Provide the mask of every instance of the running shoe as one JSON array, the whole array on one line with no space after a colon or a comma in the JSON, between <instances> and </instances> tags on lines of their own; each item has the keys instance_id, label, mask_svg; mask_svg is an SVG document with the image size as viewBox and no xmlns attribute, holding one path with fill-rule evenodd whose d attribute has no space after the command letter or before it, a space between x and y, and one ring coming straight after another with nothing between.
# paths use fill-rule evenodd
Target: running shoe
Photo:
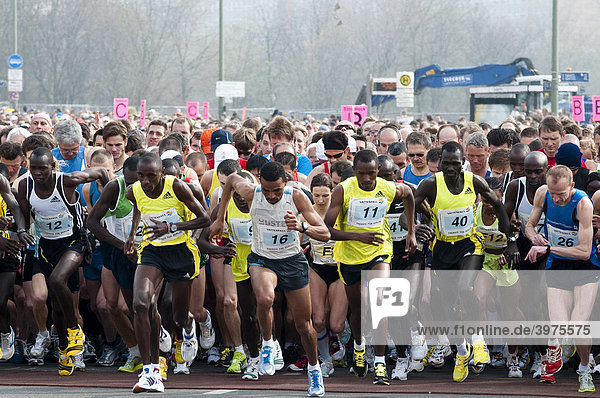
<instances>
[{"instance_id":1,"label":"running shoe","mask_svg":"<svg viewBox=\"0 0 600 398\"><path fill-rule=\"evenodd\" d=\"M370 345L366 345L365 355L365 359L368 366L368 372L373 372L374 370L374 359L375 355L374 346Z\"/></svg>"},{"instance_id":2,"label":"running shoe","mask_svg":"<svg viewBox=\"0 0 600 398\"><path fill-rule=\"evenodd\" d=\"M182 374L189 375L190 373L190 371L187 363L176 363L176 364L174 368L174 374Z\"/></svg>"},{"instance_id":3,"label":"running shoe","mask_svg":"<svg viewBox=\"0 0 600 398\"><path fill-rule=\"evenodd\" d=\"M467 353L463 356L456 354L455 365L453 373L453 380L456 382L462 382L467 378L468 374L468 364L470 359L473 354L473 350L471 344L467 343Z\"/></svg>"},{"instance_id":4,"label":"running shoe","mask_svg":"<svg viewBox=\"0 0 600 398\"><path fill-rule=\"evenodd\" d=\"M523 348L519 348L518 360L519 362L519 367L521 370L525 370L529 364L531 359L529 353L528 349L529 348L525 347Z\"/></svg>"},{"instance_id":5,"label":"running shoe","mask_svg":"<svg viewBox=\"0 0 600 398\"><path fill-rule=\"evenodd\" d=\"M443 347L438 345L434 348L433 352L430 357L428 363L428 365L438 368L443 367L445 362L444 349Z\"/></svg>"},{"instance_id":6,"label":"running shoe","mask_svg":"<svg viewBox=\"0 0 600 398\"><path fill-rule=\"evenodd\" d=\"M418 372L422 372L424 370L424 366L422 362L423 361L413 359L410 357L408 369L408 372L414 371Z\"/></svg>"},{"instance_id":7,"label":"running shoe","mask_svg":"<svg viewBox=\"0 0 600 398\"><path fill-rule=\"evenodd\" d=\"M418 330L411 330L411 339L410 356L415 360L422 360L426 356L428 349L427 343L424 335L419 333Z\"/></svg>"},{"instance_id":8,"label":"running shoe","mask_svg":"<svg viewBox=\"0 0 600 398\"><path fill-rule=\"evenodd\" d=\"M507 361L502 352L493 352L491 356L490 366L494 367L495 368L501 368L507 366Z\"/></svg>"},{"instance_id":9,"label":"running shoe","mask_svg":"<svg viewBox=\"0 0 600 398\"><path fill-rule=\"evenodd\" d=\"M345 345L336 341L332 344L330 352L333 364L339 366L344 366L346 352Z\"/></svg>"},{"instance_id":10,"label":"running shoe","mask_svg":"<svg viewBox=\"0 0 600 398\"><path fill-rule=\"evenodd\" d=\"M330 376L334 373L334 367L332 362L330 361L325 361L321 363L321 369L322 377L328 378Z\"/></svg>"},{"instance_id":11,"label":"running shoe","mask_svg":"<svg viewBox=\"0 0 600 398\"><path fill-rule=\"evenodd\" d=\"M82 356L84 362L92 362L96 361L97 357L95 349L93 345L86 339L84 342L83 358Z\"/></svg>"},{"instance_id":12,"label":"running shoe","mask_svg":"<svg viewBox=\"0 0 600 398\"><path fill-rule=\"evenodd\" d=\"M98 366L107 367L114 366L115 362L119 359L120 355L127 349L123 341L121 340L116 346L112 347L106 343L105 345L102 354L96 362Z\"/></svg>"},{"instance_id":13,"label":"running shoe","mask_svg":"<svg viewBox=\"0 0 600 398\"><path fill-rule=\"evenodd\" d=\"M15 353L15 335L11 326L8 333L0 333L1 339L1 355L0 359L7 360L11 359Z\"/></svg>"},{"instance_id":14,"label":"running shoe","mask_svg":"<svg viewBox=\"0 0 600 398\"><path fill-rule=\"evenodd\" d=\"M143 364L141 358L137 356L129 355L126 362L123 366L119 367L118 370L120 372L133 373L138 371L142 369L143 368Z\"/></svg>"},{"instance_id":15,"label":"running shoe","mask_svg":"<svg viewBox=\"0 0 600 398\"><path fill-rule=\"evenodd\" d=\"M554 374L549 374L546 369L547 365L547 360L542 360L541 369L540 383L545 383L554 384L555 382L555 378Z\"/></svg>"},{"instance_id":16,"label":"running shoe","mask_svg":"<svg viewBox=\"0 0 600 398\"><path fill-rule=\"evenodd\" d=\"M556 346L548 346L547 350L547 354L546 373L549 374L554 374L560 371L563 365L562 358L562 350L560 345Z\"/></svg>"},{"instance_id":17,"label":"running shoe","mask_svg":"<svg viewBox=\"0 0 600 398\"><path fill-rule=\"evenodd\" d=\"M73 362L71 356L67 355L66 350L59 350L58 371L59 375L63 376L67 376L72 374L74 370L74 367Z\"/></svg>"},{"instance_id":18,"label":"running shoe","mask_svg":"<svg viewBox=\"0 0 600 398\"><path fill-rule=\"evenodd\" d=\"M182 330L183 336L182 349L181 347L182 357L185 362L191 362L195 359L198 349L198 342L196 334L196 323L192 319L192 331L188 334L184 327Z\"/></svg>"},{"instance_id":19,"label":"running shoe","mask_svg":"<svg viewBox=\"0 0 600 398\"><path fill-rule=\"evenodd\" d=\"M82 353L75 355L72 359L73 365L76 371L84 371L86 367L85 363L83 359L83 353Z\"/></svg>"},{"instance_id":20,"label":"running shoe","mask_svg":"<svg viewBox=\"0 0 600 398\"><path fill-rule=\"evenodd\" d=\"M274 359L274 347L270 345L263 345L260 354L260 361L258 370L260 375L271 375L275 374Z\"/></svg>"},{"instance_id":21,"label":"running shoe","mask_svg":"<svg viewBox=\"0 0 600 398\"><path fill-rule=\"evenodd\" d=\"M247 358L244 352L239 351L235 351L233 355L233 358L230 365L227 370L227 373L231 373L240 374L242 371L243 367L246 363L247 362Z\"/></svg>"},{"instance_id":22,"label":"running shoe","mask_svg":"<svg viewBox=\"0 0 600 398\"><path fill-rule=\"evenodd\" d=\"M205 322L199 322L200 332L200 345L203 350L208 350L214 345L215 341L215 331L212 325L211 316L209 311L207 309L207 318Z\"/></svg>"},{"instance_id":23,"label":"running shoe","mask_svg":"<svg viewBox=\"0 0 600 398\"><path fill-rule=\"evenodd\" d=\"M489 352L485 343L486 342L482 340L478 340L473 343L473 357L475 365L484 364L488 364L490 361L490 357Z\"/></svg>"},{"instance_id":24,"label":"running shoe","mask_svg":"<svg viewBox=\"0 0 600 398\"><path fill-rule=\"evenodd\" d=\"M220 358L220 352L218 348L219 347L213 346L212 348L207 351L207 364L211 365L212 364L217 364Z\"/></svg>"},{"instance_id":25,"label":"running shoe","mask_svg":"<svg viewBox=\"0 0 600 398\"><path fill-rule=\"evenodd\" d=\"M398 358L397 362L396 360L396 365L392 372L392 380L407 380L408 366L408 362L409 362L408 358Z\"/></svg>"},{"instance_id":26,"label":"running shoe","mask_svg":"<svg viewBox=\"0 0 600 398\"><path fill-rule=\"evenodd\" d=\"M426 354L424 358L421 360L424 366L428 365L430 359L436 347L437 346L428 346L428 349Z\"/></svg>"},{"instance_id":27,"label":"running shoe","mask_svg":"<svg viewBox=\"0 0 600 398\"><path fill-rule=\"evenodd\" d=\"M368 367L365 358L365 350L358 350L354 347L354 359L353 370L356 376L361 377L366 377Z\"/></svg>"},{"instance_id":28,"label":"running shoe","mask_svg":"<svg viewBox=\"0 0 600 398\"><path fill-rule=\"evenodd\" d=\"M226 367L226 368L230 366L233 356L233 350L229 347L225 347L221 353L221 355L219 359L216 364L216 366L221 367Z\"/></svg>"},{"instance_id":29,"label":"running shoe","mask_svg":"<svg viewBox=\"0 0 600 398\"><path fill-rule=\"evenodd\" d=\"M382 385L389 385L389 380L385 363L378 362L375 365L374 377L373 384Z\"/></svg>"},{"instance_id":30,"label":"running shoe","mask_svg":"<svg viewBox=\"0 0 600 398\"><path fill-rule=\"evenodd\" d=\"M171 350L172 346L172 340L171 336L167 330L161 325L160 337L159 342L159 350L162 352L167 353Z\"/></svg>"},{"instance_id":31,"label":"running shoe","mask_svg":"<svg viewBox=\"0 0 600 398\"><path fill-rule=\"evenodd\" d=\"M48 336L44 336L38 333L36 337L35 343L30 350L30 356L36 358L43 358L46 350L50 347L51 341L49 333L48 332Z\"/></svg>"},{"instance_id":32,"label":"running shoe","mask_svg":"<svg viewBox=\"0 0 600 398\"><path fill-rule=\"evenodd\" d=\"M390 346L388 346L388 352L386 356L386 362L396 362L396 361L398 357L397 349L394 347L390 348Z\"/></svg>"},{"instance_id":33,"label":"running shoe","mask_svg":"<svg viewBox=\"0 0 600 398\"><path fill-rule=\"evenodd\" d=\"M139 377L138 381L133 388L133 393L150 392L164 392L164 385L161 379L160 374L152 371L147 372L142 372Z\"/></svg>"},{"instance_id":34,"label":"running shoe","mask_svg":"<svg viewBox=\"0 0 600 398\"><path fill-rule=\"evenodd\" d=\"M283 354L285 361L289 363L293 363L297 362L300 358L300 354L298 350L298 348L295 344L291 344L285 348Z\"/></svg>"},{"instance_id":35,"label":"running shoe","mask_svg":"<svg viewBox=\"0 0 600 398\"><path fill-rule=\"evenodd\" d=\"M74 356L78 354L83 352L84 348L83 344L85 340L85 336L79 324L76 328L67 328L68 340L68 344L66 350L66 354L70 356Z\"/></svg>"},{"instance_id":36,"label":"running shoe","mask_svg":"<svg viewBox=\"0 0 600 398\"><path fill-rule=\"evenodd\" d=\"M346 345L349 343L351 335L351 328L349 323L347 319L346 318L345 324L344 331L338 334L338 338L340 343Z\"/></svg>"},{"instance_id":37,"label":"running shoe","mask_svg":"<svg viewBox=\"0 0 600 398\"><path fill-rule=\"evenodd\" d=\"M159 370L161 378L163 382L167 381L168 366L166 358L162 356L159 356Z\"/></svg>"},{"instance_id":38,"label":"running shoe","mask_svg":"<svg viewBox=\"0 0 600 398\"><path fill-rule=\"evenodd\" d=\"M578 391L578 392L582 393L583 392L595 392L595 387L593 383L593 379L592 374L590 369L589 368L587 369L582 371L578 370L577 371L579 378L580 385Z\"/></svg>"},{"instance_id":39,"label":"running shoe","mask_svg":"<svg viewBox=\"0 0 600 398\"><path fill-rule=\"evenodd\" d=\"M295 363L288 365L287 369L288 371L301 372L307 370L308 364L308 358L304 355L303 355L300 360Z\"/></svg>"},{"instance_id":40,"label":"running shoe","mask_svg":"<svg viewBox=\"0 0 600 398\"><path fill-rule=\"evenodd\" d=\"M517 358L516 353L514 354L509 354L507 361L507 365L509 369L508 376L510 378L522 378L522 372L519 366L519 362Z\"/></svg>"},{"instance_id":41,"label":"running shoe","mask_svg":"<svg viewBox=\"0 0 600 398\"><path fill-rule=\"evenodd\" d=\"M275 371L280 371L284 366L285 365L283 357L283 353L280 345L277 339L274 341L275 345L275 352L274 363Z\"/></svg>"},{"instance_id":42,"label":"running shoe","mask_svg":"<svg viewBox=\"0 0 600 398\"><path fill-rule=\"evenodd\" d=\"M175 348L175 361L177 364L187 362L183 359L182 352L182 340L178 339L176 339L174 344Z\"/></svg>"},{"instance_id":43,"label":"running shoe","mask_svg":"<svg viewBox=\"0 0 600 398\"><path fill-rule=\"evenodd\" d=\"M325 391L324 386L322 373L319 369L315 369L308 372L309 387L307 393L307 397L321 397L325 395Z\"/></svg>"},{"instance_id":44,"label":"running shoe","mask_svg":"<svg viewBox=\"0 0 600 398\"><path fill-rule=\"evenodd\" d=\"M542 365L542 361L541 356L539 352L535 351L534 353L534 357L532 365L530 369L530 373L533 374L532 378L539 378L541 375Z\"/></svg>"},{"instance_id":45,"label":"running shoe","mask_svg":"<svg viewBox=\"0 0 600 398\"><path fill-rule=\"evenodd\" d=\"M29 355L25 341L19 338L15 338L14 347L14 355L10 358L10 362L14 364L21 364L28 360L27 359Z\"/></svg>"},{"instance_id":46,"label":"running shoe","mask_svg":"<svg viewBox=\"0 0 600 398\"><path fill-rule=\"evenodd\" d=\"M252 358L248 359L247 365L243 375L242 378L244 380L253 380L255 381L259 379L259 374L258 370L259 360L260 356L256 358Z\"/></svg>"}]
</instances>

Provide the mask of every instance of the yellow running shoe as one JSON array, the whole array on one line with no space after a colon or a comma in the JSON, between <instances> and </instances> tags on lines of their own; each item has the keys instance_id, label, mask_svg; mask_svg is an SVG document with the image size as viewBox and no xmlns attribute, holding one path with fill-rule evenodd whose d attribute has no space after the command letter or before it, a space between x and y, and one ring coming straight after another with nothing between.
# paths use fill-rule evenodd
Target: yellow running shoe
<instances>
[{"instance_id":1,"label":"yellow running shoe","mask_svg":"<svg viewBox=\"0 0 600 398\"><path fill-rule=\"evenodd\" d=\"M435 350L436 346L430 346L425 356L421 361L424 366L427 366L432 355Z\"/></svg>"},{"instance_id":2,"label":"yellow running shoe","mask_svg":"<svg viewBox=\"0 0 600 398\"><path fill-rule=\"evenodd\" d=\"M120 372L133 373L138 371L142 369L143 368L143 364L141 358L137 356L134 356L130 354L126 362L123 366L119 367L118 370Z\"/></svg>"},{"instance_id":3,"label":"yellow running shoe","mask_svg":"<svg viewBox=\"0 0 600 398\"><path fill-rule=\"evenodd\" d=\"M182 349L181 351L182 345L182 340L178 339L176 339L175 342L175 357L176 363L181 364L187 362L183 359L182 354Z\"/></svg>"},{"instance_id":4,"label":"yellow running shoe","mask_svg":"<svg viewBox=\"0 0 600 398\"><path fill-rule=\"evenodd\" d=\"M159 365L160 375L162 379L163 382L167 381L167 377L168 367L166 359L162 356L159 356Z\"/></svg>"},{"instance_id":5,"label":"yellow running shoe","mask_svg":"<svg viewBox=\"0 0 600 398\"><path fill-rule=\"evenodd\" d=\"M361 350L354 349L354 359L353 370L356 376L361 377L365 377L368 369L367 364L365 358L365 349Z\"/></svg>"},{"instance_id":6,"label":"yellow running shoe","mask_svg":"<svg viewBox=\"0 0 600 398\"><path fill-rule=\"evenodd\" d=\"M85 336L79 324L76 328L67 328L68 336L68 345L66 349L66 354L69 356L74 356L83 352L84 347L83 344L85 340Z\"/></svg>"},{"instance_id":7,"label":"yellow running shoe","mask_svg":"<svg viewBox=\"0 0 600 398\"><path fill-rule=\"evenodd\" d=\"M59 375L63 376L67 376L72 374L75 369L73 363L71 356L67 355L66 350L59 350L58 371Z\"/></svg>"},{"instance_id":8,"label":"yellow running shoe","mask_svg":"<svg viewBox=\"0 0 600 398\"><path fill-rule=\"evenodd\" d=\"M468 342L467 345L467 354L463 356L456 355L454 371L453 372L453 380L456 382L462 382L467 378L468 374L468 364L473 352L472 347Z\"/></svg>"},{"instance_id":9,"label":"yellow running shoe","mask_svg":"<svg viewBox=\"0 0 600 398\"><path fill-rule=\"evenodd\" d=\"M227 370L227 373L233 373L240 374L242 371L243 367L246 363L247 362L247 358L245 354L244 353L239 351L235 351L233 355L233 358L230 365Z\"/></svg>"},{"instance_id":10,"label":"yellow running shoe","mask_svg":"<svg viewBox=\"0 0 600 398\"><path fill-rule=\"evenodd\" d=\"M473 346L474 364L477 365L482 364L486 364L490 363L490 357L488 349L486 343L482 339L477 341L473 342Z\"/></svg>"}]
</instances>

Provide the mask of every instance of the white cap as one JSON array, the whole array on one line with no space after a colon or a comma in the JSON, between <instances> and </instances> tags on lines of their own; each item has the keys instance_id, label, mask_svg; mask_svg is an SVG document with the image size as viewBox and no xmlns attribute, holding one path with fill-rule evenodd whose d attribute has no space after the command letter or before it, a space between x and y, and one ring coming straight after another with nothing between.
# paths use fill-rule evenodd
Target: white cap
<instances>
[{"instance_id":1,"label":"white cap","mask_svg":"<svg viewBox=\"0 0 600 398\"><path fill-rule=\"evenodd\" d=\"M182 156L181 155L178 151L174 150L168 150L164 152L162 152L164 153L160 156L161 160L169 159L173 159L173 158L178 155Z\"/></svg>"},{"instance_id":2,"label":"white cap","mask_svg":"<svg viewBox=\"0 0 600 398\"><path fill-rule=\"evenodd\" d=\"M233 145L229 144L222 144L217 147L214 153L214 164L216 169L220 163L224 160L230 159L235 160L239 160L239 156L237 150Z\"/></svg>"}]
</instances>

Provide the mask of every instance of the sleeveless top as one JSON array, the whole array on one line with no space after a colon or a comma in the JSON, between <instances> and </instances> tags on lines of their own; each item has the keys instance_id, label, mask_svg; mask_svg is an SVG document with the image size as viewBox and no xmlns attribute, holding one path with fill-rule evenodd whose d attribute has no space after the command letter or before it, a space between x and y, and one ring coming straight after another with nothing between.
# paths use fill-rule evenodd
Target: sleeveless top
<instances>
[{"instance_id":1,"label":"sleeveless top","mask_svg":"<svg viewBox=\"0 0 600 398\"><path fill-rule=\"evenodd\" d=\"M530 216L533 206L529 201L526 192L526 177L520 177L518 180L519 182L517 194L517 200L514 213L515 213L515 217L521 221L521 231L524 235L526 225ZM537 228L536 228L538 232L542 231L543 226L545 222L545 214L542 212L541 216L538 222Z\"/></svg>"},{"instance_id":2,"label":"sleeveless top","mask_svg":"<svg viewBox=\"0 0 600 398\"><path fill-rule=\"evenodd\" d=\"M480 202L476 210L476 231L480 233L483 237L483 244L484 248L489 249L496 249L505 248L507 245L507 239L505 234L499 230L497 217L494 222L490 225L485 225L482 218L483 206L482 202Z\"/></svg>"},{"instance_id":3,"label":"sleeveless top","mask_svg":"<svg viewBox=\"0 0 600 398\"><path fill-rule=\"evenodd\" d=\"M119 176L116 180L119 186L119 193L117 202L114 208L109 208L104 217L107 230L114 236L124 241L128 238L130 232L133 216L133 205L126 197L126 184L123 176ZM143 234L143 227L141 223L136 230L136 243L140 244Z\"/></svg>"},{"instance_id":4,"label":"sleeveless top","mask_svg":"<svg viewBox=\"0 0 600 398\"><path fill-rule=\"evenodd\" d=\"M366 263L378 256L388 255L391 260L393 252L390 229L386 215L396 195L396 187L394 183L377 177L375 189L366 192L360 188L356 177L351 177L340 183L344 190L344 199L337 221L340 230L351 232L382 232L384 243L380 246L367 244L357 241L336 241L334 249L334 259L338 262L351 265Z\"/></svg>"},{"instance_id":5,"label":"sleeveless top","mask_svg":"<svg viewBox=\"0 0 600 398\"><path fill-rule=\"evenodd\" d=\"M298 231L288 230L284 217L289 210L297 217L299 213L293 199L293 187L285 186L282 198L275 204L268 203L263 194L261 186L258 185L255 190L250 212L252 223L252 252L260 256L270 259L283 259L298 254L301 250Z\"/></svg>"},{"instance_id":6,"label":"sleeveless top","mask_svg":"<svg viewBox=\"0 0 600 398\"><path fill-rule=\"evenodd\" d=\"M428 174L418 176L413 173L412 170L411 164L410 164L406 166L403 176L403 181L408 182L418 186L421 181L431 176L433 174L429 173L426 173Z\"/></svg>"},{"instance_id":7,"label":"sleeveless top","mask_svg":"<svg viewBox=\"0 0 600 398\"><path fill-rule=\"evenodd\" d=\"M240 282L249 278L247 270L247 256L251 253L252 237L252 224L251 213L243 213L237 206L233 197L228 204L227 215L226 219L230 238L236 245L236 255L232 260L232 270L235 282Z\"/></svg>"},{"instance_id":8,"label":"sleeveless top","mask_svg":"<svg viewBox=\"0 0 600 398\"><path fill-rule=\"evenodd\" d=\"M582 199L587 198L587 194L583 191L574 188L574 193L568 203L564 206L560 206L554 203L550 196L549 190L546 194L543 207L546 214L544 229L545 238L549 241L552 246L567 248L579 245L578 235L579 227L579 222L577 218L577 205ZM596 243L593 239L589 262L600 268L600 263L596 254ZM548 257L546 265L546 269L551 267L553 259L577 260L572 258L557 255L551 253Z\"/></svg>"},{"instance_id":9,"label":"sleeveless top","mask_svg":"<svg viewBox=\"0 0 600 398\"><path fill-rule=\"evenodd\" d=\"M463 171L464 179L464 184L463 189L459 194L455 195L448 190L444 178L443 173L438 171L435 175L437 190L437 195L434 203L430 210L431 218L435 229L436 239L446 242L454 242L468 238L472 236L476 233L474 214L475 204L477 197L473 183L473 174L467 171Z\"/></svg>"},{"instance_id":10,"label":"sleeveless top","mask_svg":"<svg viewBox=\"0 0 600 398\"><path fill-rule=\"evenodd\" d=\"M43 199L38 196L35 190L35 182L30 175L27 179L27 190L28 200L35 223L39 228L42 239L55 240L70 237L81 231L83 227L82 209L79 199L79 193L75 193L76 199L75 203L70 203L64 194L63 172L54 173L55 179L55 184L54 189L48 198Z\"/></svg>"}]
</instances>

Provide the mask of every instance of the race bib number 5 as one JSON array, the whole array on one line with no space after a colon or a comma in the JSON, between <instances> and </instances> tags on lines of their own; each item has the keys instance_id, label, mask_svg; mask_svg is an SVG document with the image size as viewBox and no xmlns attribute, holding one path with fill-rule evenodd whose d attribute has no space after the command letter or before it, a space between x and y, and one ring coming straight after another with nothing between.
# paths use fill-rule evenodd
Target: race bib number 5
<instances>
[{"instance_id":1,"label":"race bib number 5","mask_svg":"<svg viewBox=\"0 0 600 398\"><path fill-rule=\"evenodd\" d=\"M473 206L469 206L461 209L443 210L438 210L438 224L442 235L449 237L467 235L473 227L474 223Z\"/></svg>"},{"instance_id":2,"label":"race bib number 5","mask_svg":"<svg viewBox=\"0 0 600 398\"><path fill-rule=\"evenodd\" d=\"M578 235L578 231L569 231L560 229L547 224L549 239L552 246L567 247L579 246Z\"/></svg>"},{"instance_id":3,"label":"race bib number 5","mask_svg":"<svg viewBox=\"0 0 600 398\"><path fill-rule=\"evenodd\" d=\"M347 224L353 226L361 228L376 227L381 225L387 210L387 198L379 197L381 198L351 198L349 202L349 206L347 220Z\"/></svg>"}]
</instances>

